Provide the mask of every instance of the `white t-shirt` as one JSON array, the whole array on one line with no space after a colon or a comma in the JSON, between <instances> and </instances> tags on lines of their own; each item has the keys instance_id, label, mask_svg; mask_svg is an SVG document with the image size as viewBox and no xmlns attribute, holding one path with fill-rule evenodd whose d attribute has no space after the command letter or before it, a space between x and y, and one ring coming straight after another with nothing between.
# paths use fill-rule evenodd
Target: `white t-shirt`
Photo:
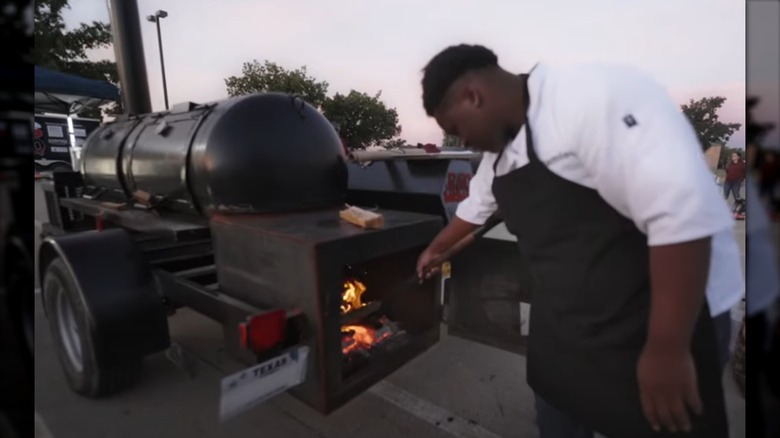
<instances>
[{"instance_id":1,"label":"white t-shirt","mask_svg":"<svg viewBox=\"0 0 780 438\"><path fill-rule=\"evenodd\" d=\"M718 315L732 308L743 297L745 288L739 249L733 233L733 218L707 165L695 132L680 109L660 85L642 73L626 67L598 64L586 64L562 67L536 66L528 82L531 102L528 118L531 125L536 154L552 172L565 179L597 191L608 204L635 223L639 230L648 236L648 246L675 244L712 236L712 257L706 294L712 315ZM480 225L498 208L492 192L493 166L498 154L486 152L470 184L470 195L458 207L456 215L467 222ZM500 176L528 164L524 127L513 141L508 144L496 167L496 174Z\"/></svg>"}]
</instances>

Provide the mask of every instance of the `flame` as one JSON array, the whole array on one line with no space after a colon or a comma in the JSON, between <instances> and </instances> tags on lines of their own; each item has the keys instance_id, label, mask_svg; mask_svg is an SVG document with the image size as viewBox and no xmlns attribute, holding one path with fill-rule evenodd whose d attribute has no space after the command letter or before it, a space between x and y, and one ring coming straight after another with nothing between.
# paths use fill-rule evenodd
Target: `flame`
<instances>
[{"instance_id":1,"label":"flame","mask_svg":"<svg viewBox=\"0 0 780 438\"><path fill-rule=\"evenodd\" d=\"M344 354L348 353L356 349L361 348L368 349L372 346L392 336L392 331L388 330L385 331L378 336L376 330L372 328L360 325L348 325L342 327L342 333L347 340L350 341L347 345L343 345L342 350Z\"/></svg>"},{"instance_id":2,"label":"flame","mask_svg":"<svg viewBox=\"0 0 780 438\"><path fill-rule=\"evenodd\" d=\"M360 281L353 279L348 279L344 281L344 289L342 295L341 311L343 315L351 311L365 306L366 304L362 302L361 298L367 287Z\"/></svg>"}]
</instances>

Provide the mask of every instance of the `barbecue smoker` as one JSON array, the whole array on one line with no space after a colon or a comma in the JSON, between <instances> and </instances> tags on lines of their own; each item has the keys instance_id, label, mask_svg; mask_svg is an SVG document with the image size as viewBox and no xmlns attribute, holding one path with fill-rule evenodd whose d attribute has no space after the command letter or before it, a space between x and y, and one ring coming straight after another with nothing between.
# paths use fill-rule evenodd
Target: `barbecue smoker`
<instances>
[{"instance_id":1,"label":"barbecue smoker","mask_svg":"<svg viewBox=\"0 0 780 438\"><path fill-rule=\"evenodd\" d=\"M125 56L140 45L137 8L134 1L112 1L112 21L121 79L133 75L135 82L123 82L131 115L95 130L84 145L80 172L56 172L44 188L50 222L38 257L43 302L65 375L73 391L93 397L114 393L130 385L138 375L143 357L169 349L168 317L185 306L222 324L226 352L249 368L222 381L221 411L223 419L285 390L327 415L438 342L442 319L449 319L451 331L515 351L523 351L517 307L521 290L511 271L487 264L479 242L452 261L453 274L419 284L414 273L417 256L439 231L459 201L466 197L474 154L359 153L347 160L336 132L319 112L295 96L271 93L234 98L202 105L185 102L161 113L149 113L145 85L138 85L138 73L145 74L142 57ZM347 204L378 209L384 216L384 228L366 231L339 220L338 212ZM514 254L513 243L494 239L489 250Z\"/></svg>"}]
</instances>

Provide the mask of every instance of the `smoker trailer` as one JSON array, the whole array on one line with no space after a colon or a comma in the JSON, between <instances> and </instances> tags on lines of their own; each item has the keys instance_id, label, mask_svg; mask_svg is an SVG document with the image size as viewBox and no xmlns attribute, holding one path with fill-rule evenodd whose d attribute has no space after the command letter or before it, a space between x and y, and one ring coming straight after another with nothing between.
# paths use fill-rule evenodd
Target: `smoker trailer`
<instances>
[{"instance_id":1,"label":"smoker trailer","mask_svg":"<svg viewBox=\"0 0 780 438\"><path fill-rule=\"evenodd\" d=\"M225 419L284 390L327 415L438 342L442 319L450 332L522 353L525 322L523 307L528 300L516 276L516 245L505 239L480 239L453 260L440 279L418 283L414 273L417 256L435 236L467 193L475 156L460 154L346 157L334 127L317 110L295 96L271 93L239 97L206 104L183 103L161 113L151 113L136 1L110 0L112 33L127 115L94 131L84 144L79 172L56 173L43 185L50 223L45 225L38 261L43 303L63 370L72 389L91 398L116 393L137 379L143 358L170 348L168 317L185 306L222 324L225 352L248 368L222 380L220 415ZM380 209L385 227L368 231L340 221L337 212L347 204Z\"/></svg>"},{"instance_id":2,"label":"smoker trailer","mask_svg":"<svg viewBox=\"0 0 780 438\"><path fill-rule=\"evenodd\" d=\"M230 99L205 105L185 104L166 112L134 117L102 126L86 141L80 172L54 174L52 180L43 183L49 218L39 256L41 294L62 367L73 391L95 397L115 393L135 381L144 357L170 348L167 318L186 306L222 324L226 351L260 377L285 367L291 370L281 382L224 379L222 393L223 416L284 390L327 415L439 341L441 321L448 316L451 331L513 351L523 350L519 307L522 293L513 271L514 243L483 238L452 261L451 275L419 284L414 274L416 259L467 193L474 155L440 154L345 160L336 131L318 111L294 96L270 93ZM364 230L339 220L338 212L346 203L380 210L386 222L382 229ZM457 299L449 297L449 290L458 290ZM485 263L498 257L502 264Z\"/></svg>"}]
</instances>

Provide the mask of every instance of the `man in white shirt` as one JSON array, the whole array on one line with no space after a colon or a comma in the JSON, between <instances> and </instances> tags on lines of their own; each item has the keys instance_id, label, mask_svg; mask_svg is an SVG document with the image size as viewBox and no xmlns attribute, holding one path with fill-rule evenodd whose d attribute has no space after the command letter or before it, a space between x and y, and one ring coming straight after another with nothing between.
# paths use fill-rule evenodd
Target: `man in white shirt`
<instances>
[{"instance_id":1,"label":"man in white shirt","mask_svg":"<svg viewBox=\"0 0 780 438\"><path fill-rule=\"evenodd\" d=\"M420 256L417 269L422 278L435 273L442 254L497 212L517 239L531 283L533 295L527 356L528 382L537 395L537 418L542 438L592 437L594 430L609 436L640 438L690 430L689 436L715 438L728 436L721 382L724 353L717 350L713 316L731 323L727 312L742 298L744 287L731 215L712 180L695 133L684 115L658 84L636 70L608 65L586 65L558 68L537 65L528 75L516 75L499 68L496 55L482 46L459 45L445 49L427 64L422 82L424 107L446 133L459 137L469 147L485 152L471 185L469 197L460 204L455 217Z\"/></svg>"}]
</instances>

